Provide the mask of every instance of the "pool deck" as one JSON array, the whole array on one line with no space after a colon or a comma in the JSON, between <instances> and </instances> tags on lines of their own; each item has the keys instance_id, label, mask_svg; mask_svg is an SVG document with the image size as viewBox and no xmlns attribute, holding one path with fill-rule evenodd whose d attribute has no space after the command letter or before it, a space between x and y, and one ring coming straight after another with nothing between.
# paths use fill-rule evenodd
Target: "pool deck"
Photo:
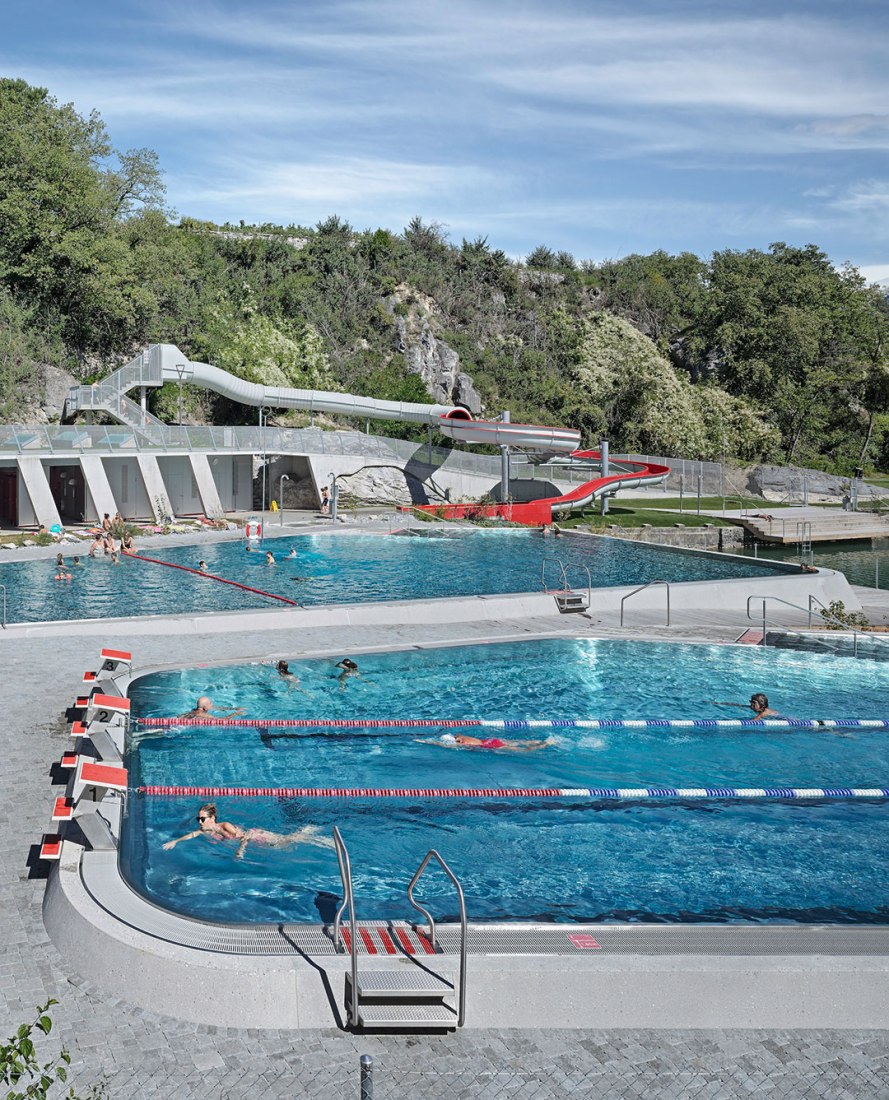
<instances>
[{"instance_id":1,"label":"pool deck","mask_svg":"<svg viewBox=\"0 0 889 1100\"><path fill-rule=\"evenodd\" d=\"M98 643L132 649L138 667L333 653L540 636L614 636L732 642L749 623L736 609L677 608L672 628L665 628L654 605L633 615L633 626L621 631L612 614L590 617L543 612L537 595L531 605L508 605L511 615L437 622L426 607L425 621L374 622L280 621L293 612L239 613L222 621L161 619L108 623L84 638L77 626L14 627L0 634L7 690L2 796L3 942L0 1029L7 1036L47 997L57 997L56 1028L38 1049L48 1053L61 1041L73 1052L72 1081L79 1090L104 1077L111 1097L223 1097L295 1095L357 1095L357 1055L371 1053L393 1081L426 1073L426 1096L499 1095L493 1084L503 1083L503 1095L560 1096L569 1091L559 1080L580 1081L576 1095L636 1096L629 1086L645 1081L647 1096L733 1097L773 1086L775 1096L889 1096L889 1022L883 988L889 969L887 954L809 954L759 956L618 954L573 964L576 1005L554 1001L549 1026L529 1028L521 990L529 975L528 959L472 955L468 982L499 987L499 1014L482 1014L464 1031L438 1036L356 1036L306 1020L303 1027L253 1028L229 1026L239 1018L238 995L203 1018L201 988L184 980L176 994L191 1020L127 1001L129 974L89 971L88 952L59 953L44 924L45 865L33 861L33 846L47 827L51 766L68 742L64 715L85 669L93 664ZM801 1013L777 1001L793 984L800 986ZM140 985L156 984L165 967L148 965ZM508 1074L536 1087L507 1093ZM542 957L541 975L565 965L556 957ZM608 985L608 997L596 1008L598 980ZM468 1091L468 1081L487 1082L487 1090ZM420 1095L390 1087L383 1096ZM658 974L672 975L669 987L656 983ZM275 631L267 631L269 614L278 616Z\"/></svg>"}]
</instances>

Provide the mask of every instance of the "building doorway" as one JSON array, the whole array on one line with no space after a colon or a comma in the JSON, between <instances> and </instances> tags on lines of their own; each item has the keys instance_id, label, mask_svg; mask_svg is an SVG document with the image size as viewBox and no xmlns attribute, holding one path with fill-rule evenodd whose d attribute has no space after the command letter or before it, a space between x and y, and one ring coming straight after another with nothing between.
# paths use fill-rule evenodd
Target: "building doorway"
<instances>
[{"instance_id":1,"label":"building doorway","mask_svg":"<svg viewBox=\"0 0 889 1100\"><path fill-rule=\"evenodd\" d=\"M54 465L49 468L49 482L52 495L63 523L80 523L85 521L85 505L86 497L84 476L78 463L64 466Z\"/></svg>"}]
</instances>

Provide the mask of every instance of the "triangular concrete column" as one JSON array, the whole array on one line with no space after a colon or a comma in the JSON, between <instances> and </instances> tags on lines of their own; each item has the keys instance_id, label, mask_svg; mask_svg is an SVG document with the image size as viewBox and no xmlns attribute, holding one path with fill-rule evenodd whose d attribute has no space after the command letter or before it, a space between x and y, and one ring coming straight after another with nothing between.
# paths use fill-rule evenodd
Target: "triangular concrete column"
<instances>
[{"instance_id":1,"label":"triangular concrete column","mask_svg":"<svg viewBox=\"0 0 889 1100\"><path fill-rule=\"evenodd\" d=\"M105 513L112 517L118 509L102 458L96 455L81 455L80 463L84 478L93 506L96 511L96 518L99 523Z\"/></svg>"},{"instance_id":2,"label":"triangular concrete column","mask_svg":"<svg viewBox=\"0 0 889 1100\"><path fill-rule=\"evenodd\" d=\"M157 459L153 454L138 454L137 461L149 500L150 505L156 521L162 522L165 516L174 517L173 509Z\"/></svg>"},{"instance_id":3,"label":"triangular concrete column","mask_svg":"<svg viewBox=\"0 0 889 1100\"><path fill-rule=\"evenodd\" d=\"M205 453L192 453L188 455L192 471L205 515L209 518L218 518L225 514L208 458Z\"/></svg>"},{"instance_id":4,"label":"triangular concrete column","mask_svg":"<svg viewBox=\"0 0 889 1100\"><path fill-rule=\"evenodd\" d=\"M44 525L48 529L57 524L61 527L61 518L50 488L46 470L39 457L29 456L18 456L17 463L38 524Z\"/></svg>"}]
</instances>

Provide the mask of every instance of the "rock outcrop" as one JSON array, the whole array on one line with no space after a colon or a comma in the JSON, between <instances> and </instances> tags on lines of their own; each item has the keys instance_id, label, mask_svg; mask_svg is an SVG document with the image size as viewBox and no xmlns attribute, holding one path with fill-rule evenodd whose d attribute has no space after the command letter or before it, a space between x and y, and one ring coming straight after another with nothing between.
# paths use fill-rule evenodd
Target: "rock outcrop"
<instances>
[{"instance_id":1,"label":"rock outcrop","mask_svg":"<svg viewBox=\"0 0 889 1100\"><path fill-rule=\"evenodd\" d=\"M60 422L69 389L80 384L76 377L63 369L50 364L38 363L35 368L32 383L24 406L17 420L25 425L32 426ZM30 397L32 391L34 396Z\"/></svg>"},{"instance_id":2,"label":"rock outcrop","mask_svg":"<svg viewBox=\"0 0 889 1100\"><path fill-rule=\"evenodd\" d=\"M396 349L402 354L409 369L420 376L434 401L444 404L464 405L474 416L482 412L482 403L470 376L460 369L459 354L436 335L435 316L439 310L434 300L404 284L400 284L386 303L386 308L392 315L397 331Z\"/></svg>"}]
</instances>

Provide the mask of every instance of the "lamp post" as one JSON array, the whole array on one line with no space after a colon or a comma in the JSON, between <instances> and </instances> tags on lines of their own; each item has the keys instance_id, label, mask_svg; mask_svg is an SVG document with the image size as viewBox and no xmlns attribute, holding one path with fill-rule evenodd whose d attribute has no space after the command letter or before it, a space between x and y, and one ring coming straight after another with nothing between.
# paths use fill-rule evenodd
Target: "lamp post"
<instances>
[{"instance_id":1,"label":"lamp post","mask_svg":"<svg viewBox=\"0 0 889 1100\"><path fill-rule=\"evenodd\" d=\"M186 364L177 364L176 369L178 377L179 390L178 403L178 424L182 427L183 411L183 385L184 373L187 368ZM142 408L145 409L144 398Z\"/></svg>"},{"instance_id":2,"label":"lamp post","mask_svg":"<svg viewBox=\"0 0 889 1100\"><path fill-rule=\"evenodd\" d=\"M262 485L261 508L261 545L265 537L266 486L267 472L267 456L265 452L265 425L267 421L268 410L266 410L260 405L258 410L260 434L260 445L262 452Z\"/></svg>"},{"instance_id":3,"label":"lamp post","mask_svg":"<svg viewBox=\"0 0 889 1100\"><path fill-rule=\"evenodd\" d=\"M279 500L280 522L280 526L283 527L284 523L283 492L283 482L290 480L289 476L285 473L279 477Z\"/></svg>"}]
</instances>

